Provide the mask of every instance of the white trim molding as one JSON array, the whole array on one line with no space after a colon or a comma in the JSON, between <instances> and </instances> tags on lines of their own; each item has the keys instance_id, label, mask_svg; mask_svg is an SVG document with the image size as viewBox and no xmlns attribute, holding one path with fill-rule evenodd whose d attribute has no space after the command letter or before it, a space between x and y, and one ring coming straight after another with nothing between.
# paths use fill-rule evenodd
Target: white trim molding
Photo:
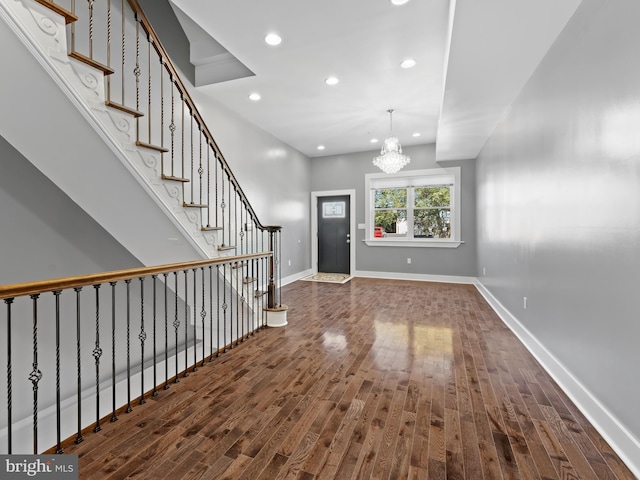
<instances>
[{"instance_id":1,"label":"white trim molding","mask_svg":"<svg viewBox=\"0 0 640 480\"><path fill-rule=\"evenodd\" d=\"M479 280L475 283L477 289L504 323L517 337L569 397L577 407L615 451L620 458L633 473L636 477L640 478L640 442L553 354L512 314L493 295Z\"/></svg>"},{"instance_id":2,"label":"white trim molding","mask_svg":"<svg viewBox=\"0 0 640 480\"><path fill-rule=\"evenodd\" d=\"M430 282L468 284L476 284L476 277L422 274L403 273L393 272L354 271L356 273L352 274L355 277L406 280Z\"/></svg>"}]
</instances>

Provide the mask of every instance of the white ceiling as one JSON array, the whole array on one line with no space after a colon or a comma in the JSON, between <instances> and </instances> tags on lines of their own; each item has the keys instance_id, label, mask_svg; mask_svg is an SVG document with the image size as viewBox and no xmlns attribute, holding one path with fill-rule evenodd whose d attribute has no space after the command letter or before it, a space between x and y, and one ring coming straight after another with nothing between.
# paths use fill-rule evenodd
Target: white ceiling
<instances>
[{"instance_id":1,"label":"white ceiling","mask_svg":"<svg viewBox=\"0 0 640 480\"><path fill-rule=\"evenodd\" d=\"M489 135L582 0L411 0L403 6L395 6L388 0L233 0L170 0L191 44L191 60L196 66L196 77L202 91L241 116L310 157L378 149L389 130L388 109L393 108L393 130L403 146L437 142L437 160L450 160L476 157ZM275 31L284 39L279 46L268 46L263 36ZM411 69L402 69L399 64L410 57L418 63ZM336 76L341 81L333 87L323 83L328 76ZM255 103L247 95L257 91L263 98Z\"/></svg>"}]
</instances>

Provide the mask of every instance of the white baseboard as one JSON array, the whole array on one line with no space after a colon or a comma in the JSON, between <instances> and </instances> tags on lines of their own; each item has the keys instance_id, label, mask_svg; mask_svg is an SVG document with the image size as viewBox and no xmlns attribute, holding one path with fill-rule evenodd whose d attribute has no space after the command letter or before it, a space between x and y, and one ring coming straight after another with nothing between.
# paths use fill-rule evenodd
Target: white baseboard
<instances>
[{"instance_id":1,"label":"white baseboard","mask_svg":"<svg viewBox=\"0 0 640 480\"><path fill-rule=\"evenodd\" d=\"M545 369L614 450L636 477L640 478L640 442L568 369L550 352L537 339L527 328L500 303L482 283L475 281L476 287L481 294L501 319L512 331Z\"/></svg>"},{"instance_id":2,"label":"white baseboard","mask_svg":"<svg viewBox=\"0 0 640 480\"><path fill-rule=\"evenodd\" d=\"M301 272L296 273L292 275L282 278L281 285L283 286L289 284L306 277L313 274L313 270L312 269L308 269Z\"/></svg>"},{"instance_id":3,"label":"white baseboard","mask_svg":"<svg viewBox=\"0 0 640 480\"><path fill-rule=\"evenodd\" d=\"M407 273L387 272L358 271L357 270L353 276L357 277L390 279L422 281L446 283L472 284L476 284L476 278L467 276L456 276L440 275L418 274Z\"/></svg>"}]
</instances>

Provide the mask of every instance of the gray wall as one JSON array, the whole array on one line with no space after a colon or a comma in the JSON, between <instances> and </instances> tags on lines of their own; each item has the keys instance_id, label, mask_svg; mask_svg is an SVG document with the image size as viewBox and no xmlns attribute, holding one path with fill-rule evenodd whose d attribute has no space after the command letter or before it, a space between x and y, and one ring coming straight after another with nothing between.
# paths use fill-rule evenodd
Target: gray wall
<instances>
[{"instance_id":1,"label":"gray wall","mask_svg":"<svg viewBox=\"0 0 640 480\"><path fill-rule=\"evenodd\" d=\"M635 0L584 0L479 156L477 168L478 210L478 270L487 269L481 281L506 308L614 415L640 439L640 385L638 379L640 325L637 293L640 279L640 63L638 59L640 3ZM528 309L523 309L523 296L528 297Z\"/></svg>"},{"instance_id":2,"label":"gray wall","mask_svg":"<svg viewBox=\"0 0 640 480\"><path fill-rule=\"evenodd\" d=\"M181 77L238 181L263 225L282 225L282 246L283 258L291 259L291 265L285 262L281 265L283 278L310 269L310 227L309 220L310 198L310 159L298 151L220 105L203 94L203 89L194 88L194 70L189 61L189 43L167 0L143 0L141 5L180 73Z\"/></svg>"},{"instance_id":3,"label":"gray wall","mask_svg":"<svg viewBox=\"0 0 640 480\"><path fill-rule=\"evenodd\" d=\"M139 3L145 15L153 27L154 30L159 37L162 44L175 65L192 84L195 82L195 68L190 62L190 47L187 39L172 8L167 0L139 0Z\"/></svg>"},{"instance_id":4,"label":"gray wall","mask_svg":"<svg viewBox=\"0 0 640 480\"><path fill-rule=\"evenodd\" d=\"M42 174L0 135L0 284L24 282L126 268L142 266L130 253L65 194Z\"/></svg>"},{"instance_id":5,"label":"gray wall","mask_svg":"<svg viewBox=\"0 0 640 480\"><path fill-rule=\"evenodd\" d=\"M363 271L442 275L467 276L476 276L475 189L475 165L473 161L448 162L439 165L435 160L435 144L405 147L403 152L411 158L410 166L404 170L415 170L442 167L460 166L462 187L461 198L461 238L465 243L454 249L446 248L386 247L369 247L363 241L365 231L358 229L356 233L356 270ZM379 154L379 150L374 151L314 158L311 164L311 191L322 191L356 189L356 223L365 223L365 173L380 173L372 163L373 157ZM407 264L407 257L412 258L412 264Z\"/></svg>"}]
</instances>

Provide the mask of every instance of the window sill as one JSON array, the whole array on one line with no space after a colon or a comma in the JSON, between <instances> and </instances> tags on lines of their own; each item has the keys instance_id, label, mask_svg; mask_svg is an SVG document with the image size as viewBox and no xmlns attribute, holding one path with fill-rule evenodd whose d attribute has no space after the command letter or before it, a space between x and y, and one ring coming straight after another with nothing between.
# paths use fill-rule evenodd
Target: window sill
<instances>
[{"instance_id":1,"label":"window sill","mask_svg":"<svg viewBox=\"0 0 640 480\"><path fill-rule=\"evenodd\" d=\"M442 239L428 239L422 240L408 239L404 240L396 239L366 239L362 241L367 244L365 245L379 247L379 246L390 247L416 247L439 248L458 248L465 241L461 241Z\"/></svg>"}]
</instances>

